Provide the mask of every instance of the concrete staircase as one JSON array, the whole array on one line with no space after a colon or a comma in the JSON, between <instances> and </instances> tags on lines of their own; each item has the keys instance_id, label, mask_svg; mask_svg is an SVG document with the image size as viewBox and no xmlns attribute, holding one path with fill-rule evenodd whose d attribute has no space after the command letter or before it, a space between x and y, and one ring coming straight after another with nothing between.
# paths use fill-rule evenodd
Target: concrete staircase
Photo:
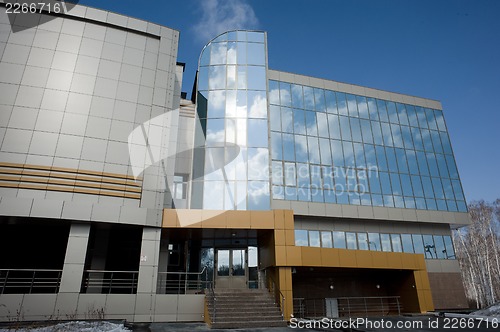
<instances>
[{"instance_id":1,"label":"concrete staircase","mask_svg":"<svg viewBox=\"0 0 500 332\"><path fill-rule=\"evenodd\" d=\"M212 322L211 327L215 329L244 328L287 327L287 325L282 316L278 306L267 289L224 289L224 290L214 290L215 300L212 293L207 294L208 311Z\"/></svg>"}]
</instances>

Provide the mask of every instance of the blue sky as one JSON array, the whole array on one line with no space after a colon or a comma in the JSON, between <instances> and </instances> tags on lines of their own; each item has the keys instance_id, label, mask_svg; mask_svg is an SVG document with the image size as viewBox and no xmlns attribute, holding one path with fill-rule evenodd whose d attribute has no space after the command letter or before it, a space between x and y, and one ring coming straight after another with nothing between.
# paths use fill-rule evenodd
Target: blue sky
<instances>
[{"instance_id":1,"label":"blue sky","mask_svg":"<svg viewBox=\"0 0 500 332\"><path fill-rule=\"evenodd\" d=\"M178 61L185 62L184 91L190 92L202 46L218 33L235 28L260 29L268 32L269 63L270 68L438 100L442 102L445 116L467 201L483 199L491 202L500 196L500 0L444 0L440 1L430 0L409 1L403 0L343 0L181 0L148 0L142 1L120 0L81 0L81 4L109 10L161 24L181 31Z\"/></svg>"}]
</instances>

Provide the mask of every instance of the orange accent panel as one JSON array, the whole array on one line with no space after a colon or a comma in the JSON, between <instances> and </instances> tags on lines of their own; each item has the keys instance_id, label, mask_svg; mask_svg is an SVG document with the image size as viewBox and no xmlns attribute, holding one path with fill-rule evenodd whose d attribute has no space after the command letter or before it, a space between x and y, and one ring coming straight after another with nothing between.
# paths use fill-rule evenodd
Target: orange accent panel
<instances>
[{"instance_id":1,"label":"orange accent panel","mask_svg":"<svg viewBox=\"0 0 500 332\"><path fill-rule=\"evenodd\" d=\"M227 221L225 215L219 211L206 210L202 210L202 220L201 224L203 228L227 228Z\"/></svg>"},{"instance_id":2,"label":"orange accent panel","mask_svg":"<svg viewBox=\"0 0 500 332\"><path fill-rule=\"evenodd\" d=\"M250 211L251 220L251 229L274 229L274 215L273 211Z\"/></svg>"},{"instance_id":3,"label":"orange accent panel","mask_svg":"<svg viewBox=\"0 0 500 332\"><path fill-rule=\"evenodd\" d=\"M373 266L375 268L386 268L388 264L387 263L387 257L385 252L375 251L377 252L372 252L372 256Z\"/></svg>"},{"instance_id":4,"label":"orange accent panel","mask_svg":"<svg viewBox=\"0 0 500 332\"><path fill-rule=\"evenodd\" d=\"M274 210L274 225L275 229L284 229L285 227L285 218L284 211L282 210Z\"/></svg>"},{"instance_id":5,"label":"orange accent panel","mask_svg":"<svg viewBox=\"0 0 500 332\"><path fill-rule=\"evenodd\" d=\"M287 262L287 256L286 247L284 246L276 245L275 248L275 262L276 266L286 266Z\"/></svg>"},{"instance_id":6,"label":"orange accent panel","mask_svg":"<svg viewBox=\"0 0 500 332\"><path fill-rule=\"evenodd\" d=\"M402 269L403 265L402 267L401 255L403 255L401 253L393 252L388 252L386 253L387 261L387 267L390 268L398 269Z\"/></svg>"},{"instance_id":7,"label":"orange accent panel","mask_svg":"<svg viewBox=\"0 0 500 332\"><path fill-rule=\"evenodd\" d=\"M227 223L227 227L229 228L244 229L250 229L251 227L251 212L249 211L227 211L223 213L226 215Z\"/></svg>"},{"instance_id":8,"label":"orange accent panel","mask_svg":"<svg viewBox=\"0 0 500 332\"><path fill-rule=\"evenodd\" d=\"M170 209L164 209L163 211L162 226L165 227L179 227L179 223L176 210Z\"/></svg>"},{"instance_id":9,"label":"orange accent panel","mask_svg":"<svg viewBox=\"0 0 500 332\"><path fill-rule=\"evenodd\" d=\"M356 263L358 267L369 267L373 266L372 257L372 256L370 251L365 251L357 250L355 251L356 257Z\"/></svg>"},{"instance_id":10,"label":"orange accent panel","mask_svg":"<svg viewBox=\"0 0 500 332\"><path fill-rule=\"evenodd\" d=\"M303 266L318 266L316 267L322 266L320 251L320 248L305 247L301 247L302 255L302 262Z\"/></svg>"},{"instance_id":11,"label":"orange accent panel","mask_svg":"<svg viewBox=\"0 0 500 332\"><path fill-rule=\"evenodd\" d=\"M284 246L286 245L285 238L285 231L283 230L274 230L274 234L275 244L277 246Z\"/></svg>"},{"instance_id":12,"label":"orange accent panel","mask_svg":"<svg viewBox=\"0 0 500 332\"><path fill-rule=\"evenodd\" d=\"M290 246L286 246L287 252L287 260L286 265L289 266L302 266L302 256L301 247Z\"/></svg>"},{"instance_id":13,"label":"orange accent panel","mask_svg":"<svg viewBox=\"0 0 500 332\"><path fill-rule=\"evenodd\" d=\"M291 210L283 210L285 219L285 229L292 230L294 230L294 218L293 211Z\"/></svg>"},{"instance_id":14,"label":"orange accent panel","mask_svg":"<svg viewBox=\"0 0 500 332\"><path fill-rule=\"evenodd\" d=\"M294 230L292 230L286 229L285 232L286 245L289 246L295 246L295 234Z\"/></svg>"},{"instance_id":15,"label":"orange accent panel","mask_svg":"<svg viewBox=\"0 0 500 332\"><path fill-rule=\"evenodd\" d=\"M327 248L321 248L321 258L322 266L327 267L337 267L340 265L339 258L339 253L337 249Z\"/></svg>"}]
</instances>

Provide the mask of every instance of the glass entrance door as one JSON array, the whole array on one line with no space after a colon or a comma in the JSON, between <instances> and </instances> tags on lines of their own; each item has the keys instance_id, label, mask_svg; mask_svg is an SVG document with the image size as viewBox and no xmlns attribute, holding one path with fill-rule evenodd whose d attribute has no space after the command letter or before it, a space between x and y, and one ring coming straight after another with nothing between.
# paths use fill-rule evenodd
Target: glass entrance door
<instances>
[{"instance_id":1,"label":"glass entrance door","mask_svg":"<svg viewBox=\"0 0 500 332\"><path fill-rule=\"evenodd\" d=\"M215 287L220 288L247 288L247 249L217 249L216 260L216 267L217 265L216 274Z\"/></svg>"}]
</instances>

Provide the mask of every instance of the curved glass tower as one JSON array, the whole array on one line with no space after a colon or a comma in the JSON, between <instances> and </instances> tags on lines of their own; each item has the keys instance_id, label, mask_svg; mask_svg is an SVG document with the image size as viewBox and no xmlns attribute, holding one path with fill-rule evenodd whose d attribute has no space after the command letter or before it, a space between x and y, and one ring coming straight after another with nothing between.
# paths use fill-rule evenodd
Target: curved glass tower
<instances>
[{"instance_id":1,"label":"curved glass tower","mask_svg":"<svg viewBox=\"0 0 500 332\"><path fill-rule=\"evenodd\" d=\"M264 32L252 31L231 31L219 35L205 46L200 56L197 86L197 119L199 123L195 130L195 146L193 158L193 173L191 203L191 208L217 210L270 210L269 155L269 141L267 107L267 85L266 36Z\"/></svg>"}]
</instances>

